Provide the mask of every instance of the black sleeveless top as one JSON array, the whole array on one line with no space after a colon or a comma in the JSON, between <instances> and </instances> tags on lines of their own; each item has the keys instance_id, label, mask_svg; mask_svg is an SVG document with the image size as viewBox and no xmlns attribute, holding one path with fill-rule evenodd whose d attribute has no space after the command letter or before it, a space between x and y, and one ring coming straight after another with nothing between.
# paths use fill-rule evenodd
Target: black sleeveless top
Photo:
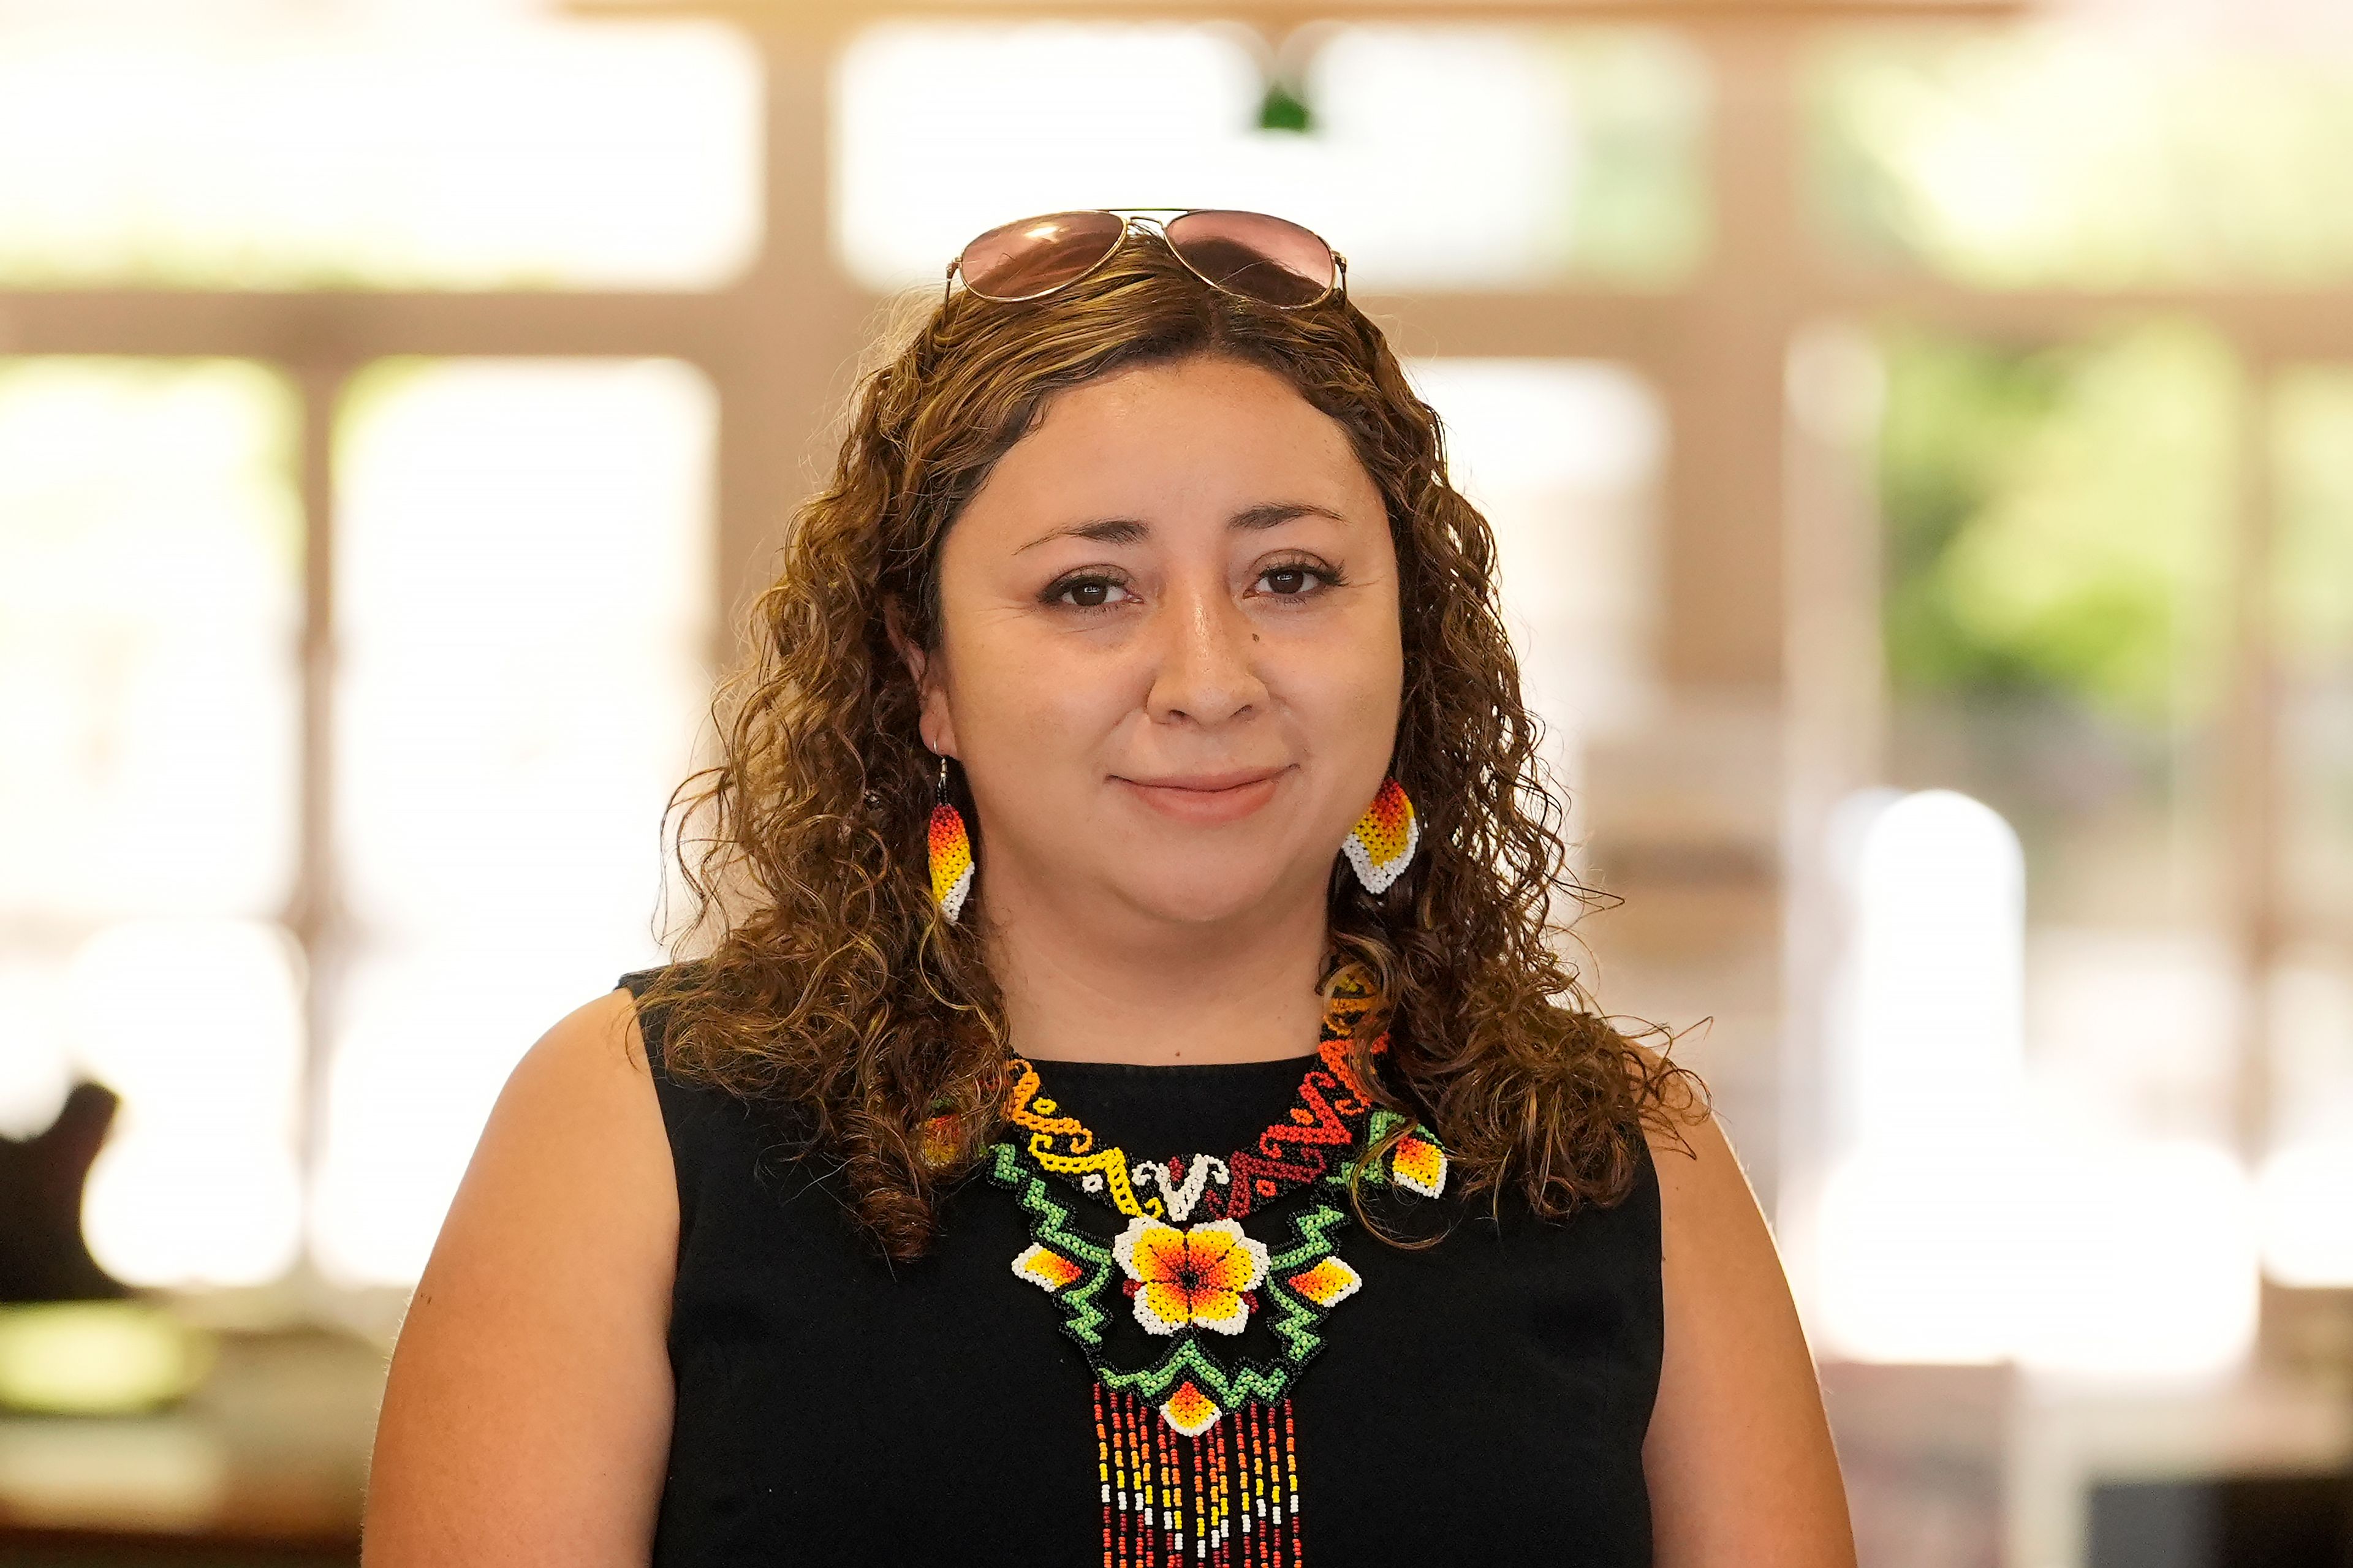
<instances>
[{"instance_id":1,"label":"black sleeveless top","mask_svg":"<svg viewBox=\"0 0 2353 1568\"><path fill-rule=\"evenodd\" d=\"M777 1156L786 1136L765 1112L712 1087L674 1081L664 1070L659 1009L639 1020L678 1176L680 1240L668 1343L675 1382L675 1418L652 1557L653 1568L928 1563L1054 1565L1110 1563L1094 1374L1052 1300L1009 1266L1032 1241L1015 1192L975 1173L945 1194L933 1252L913 1263L887 1263L854 1232L839 1172L818 1160ZM1636 1187L1621 1205L1545 1223L1507 1192L1496 1223L1488 1199L1365 1206L1392 1235L1446 1235L1432 1249L1406 1252L1349 1224L1335 1248L1361 1279L1293 1385L1299 1558L1321 1568L1469 1563L1569 1568L1648 1568L1651 1525L1641 1452L1657 1388L1662 1342L1660 1208L1655 1170L1645 1147ZM1134 1155L1241 1148L1286 1111L1313 1054L1262 1062L1156 1066L1045 1060L1032 1064L1062 1108ZM1116 1561L1169 1563L1128 1547ZM622 976L634 995L657 972Z\"/></svg>"}]
</instances>

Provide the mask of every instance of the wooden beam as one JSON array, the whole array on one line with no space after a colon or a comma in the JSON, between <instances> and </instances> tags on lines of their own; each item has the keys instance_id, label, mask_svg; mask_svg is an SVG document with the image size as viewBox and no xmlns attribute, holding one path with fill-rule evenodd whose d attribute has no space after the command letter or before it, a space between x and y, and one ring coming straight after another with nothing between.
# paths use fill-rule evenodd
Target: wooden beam
<instances>
[{"instance_id":1,"label":"wooden beam","mask_svg":"<svg viewBox=\"0 0 2353 1568\"><path fill-rule=\"evenodd\" d=\"M834 35L880 22L906 20L1017 22L1046 19L1100 23L1192 22L1238 23L1279 33L1313 23L1451 24L1484 23L1800 26L1824 23L2009 20L2046 8L2028 0L1483 0L1472 5L1455 0L1335 0L1331 5L1283 0L565 0L563 9L580 17L712 17L754 29Z\"/></svg>"},{"instance_id":2,"label":"wooden beam","mask_svg":"<svg viewBox=\"0 0 2353 1568\"><path fill-rule=\"evenodd\" d=\"M255 357L282 363L315 360L326 347L353 363L392 354L670 355L714 365L743 357L745 333L775 330L797 312L784 291L768 287L700 293L403 293L338 290L217 292L153 289L0 289L0 353ZM2035 342L2078 337L2106 323L2164 315L2196 315L2235 341L2284 361L2353 358L2353 288L2274 289L1982 290L1920 276L1838 281L1817 272L1765 290L1749 284L1748 310L1782 325L1824 311L1933 324L1980 336ZM1662 294L1570 286L1551 289L1356 293L1357 303L1388 331L1400 353L1492 357L1606 357L1644 365L1683 352L1704 335L1698 288ZM833 279L823 291L833 322L863 323L887 302L886 297Z\"/></svg>"}]
</instances>

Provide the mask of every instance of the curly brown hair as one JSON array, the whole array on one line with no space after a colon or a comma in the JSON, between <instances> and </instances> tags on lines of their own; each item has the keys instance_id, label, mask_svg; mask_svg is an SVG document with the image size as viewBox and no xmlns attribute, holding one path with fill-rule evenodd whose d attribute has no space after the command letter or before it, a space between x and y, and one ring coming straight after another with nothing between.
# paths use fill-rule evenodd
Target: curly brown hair
<instances>
[{"instance_id":1,"label":"curly brown hair","mask_svg":"<svg viewBox=\"0 0 2353 1568\"><path fill-rule=\"evenodd\" d=\"M1674 1131L1667 1090L1692 1071L1641 1050L1595 1010L1553 944L1556 897L1580 912L1607 897L1575 879L1499 604L1491 526L1448 480L1440 417L1415 395L1377 325L1344 297L1286 311L1208 288L1149 237L1066 290L1010 306L963 294L938 302L860 379L830 481L800 509L782 549L781 573L748 611L749 656L713 699L720 760L682 783L663 816L694 910L638 1005L662 1009L667 1070L790 1113L800 1148L838 1161L860 1228L892 1260L920 1258L936 1238L935 1198L1005 1133L1007 1021L975 920L944 921L928 882L926 831L934 784L913 678L889 640L892 616L920 647L938 647L940 542L1000 458L1037 423L1054 394L1117 371L1208 353L1269 368L1338 424L1386 502L1398 565L1405 680L1392 767L1421 821L1420 848L1404 878L1376 898L1334 860L1325 995L1344 972L1370 984L1379 1004L1356 1032L1353 1062L1376 1101L1406 1117L1370 1153L1375 1159L1427 1119L1447 1151L1461 1198L1516 1185L1540 1216L1622 1202L1636 1180L1645 1122ZM1391 1045L1378 1071L1364 1044L1385 1026ZM1394 1246L1415 1246L1372 1225L1351 1180L1356 1215Z\"/></svg>"}]
</instances>

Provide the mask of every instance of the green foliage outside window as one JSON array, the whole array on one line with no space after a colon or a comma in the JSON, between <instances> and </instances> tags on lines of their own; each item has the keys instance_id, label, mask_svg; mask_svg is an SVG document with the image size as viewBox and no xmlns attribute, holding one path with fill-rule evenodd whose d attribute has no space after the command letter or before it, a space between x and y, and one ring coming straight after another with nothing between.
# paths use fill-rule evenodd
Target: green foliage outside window
<instances>
[{"instance_id":1,"label":"green foliage outside window","mask_svg":"<svg viewBox=\"0 0 2353 1568\"><path fill-rule=\"evenodd\" d=\"M2353 62L2342 52L2026 26L1893 33L1882 28L1835 38L1815 55L1807 79L1809 188L1815 212L1831 238L1859 256L1907 263L1982 288L2071 285L2096 289L2228 282L2264 286L2327 285L2353 275Z\"/></svg>"},{"instance_id":2,"label":"green foliage outside window","mask_svg":"<svg viewBox=\"0 0 2353 1568\"><path fill-rule=\"evenodd\" d=\"M1706 142L1713 93L1704 61L1689 46L1663 32L1649 29L1577 28L1539 35L1577 102L1585 159L1576 211L1575 267L1596 279L1628 287L1662 288L1681 284L1704 261L1712 240Z\"/></svg>"},{"instance_id":3,"label":"green foliage outside window","mask_svg":"<svg viewBox=\"0 0 2353 1568\"><path fill-rule=\"evenodd\" d=\"M2221 694L2227 582L2226 532L2234 502L2234 445L2242 427L2241 374L2226 348L2197 326L2160 323L2126 329L2094 342L2022 349L1898 331L1886 338L1890 385L1881 473L1886 529L1884 632L1891 681L1897 693L2052 698L2129 724L2163 728L2207 714Z\"/></svg>"}]
</instances>

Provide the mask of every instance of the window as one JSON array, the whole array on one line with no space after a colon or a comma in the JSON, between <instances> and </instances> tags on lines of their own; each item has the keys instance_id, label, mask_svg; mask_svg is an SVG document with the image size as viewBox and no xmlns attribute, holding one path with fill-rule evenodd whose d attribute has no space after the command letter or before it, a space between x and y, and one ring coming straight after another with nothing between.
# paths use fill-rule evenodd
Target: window
<instances>
[{"instance_id":1,"label":"window","mask_svg":"<svg viewBox=\"0 0 2353 1568\"><path fill-rule=\"evenodd\" d=\"M1855 902L1839 1071L1853 1157L1837 1162L1818 1217L1831 1343L1860 1359L2019 1361L2034 1369L2150 1383L2228 1370L2253 1348L2258 1296L2253 1201L2234 1118L2241 984L2226 907L2228 826L2219 770L2231 669L2227 594L2244 378L2230 349L2197 323L2158 321L2074 342L2022 346L1919 330L1885 335L1886 398L1880 448L1892 802L1858 797L1849 868ZM2019 1058L2024 1072L2014 1091L1983 1093L1982 1072Z\"/></svg>"},{"instance_id":2,"label":"window","mask_svg":"<svg viewBox=\"0 0 2353 1568\"><path fill-rule=\"evenodd\" d=\"M469 27L455 40L442 28L170 24L157 15L139 28L0 27L0 284L37 287L121 283L212 288L678 288L723 284L746 265L760 238L757 60L730 29L702 24L508 24Z\"/></svg>"},{"instance_id":3,"label":"window","mask_svg":"<svg viewBox=\"0 0 2353 1568\"><path fill-rule=\"evenodd\" d=\"M297 858L299 658L303 551L292 468L296 405L281 377L248 362L19 358L0 361L0 916L11 938L0 958L0 1131L25 1137L51 1122L74 1076L94 1076L123 1098L86 1194L85 1238L100 1264L126 1282L248 1283L273 1278L292 1261L300 1233L295 1155L301 1075L301 956L279 921L293 896Z\"/></svg>"},{"instance_id":4,"label":"window","mask_svg":"<svg viewBox=\"0 0 2353 1568\"><path fill-rule=\"evenodd\" d=\"M1816 60L1811 172L1815 205L1831 236L1863 258L1914 264L1980 287L2071 285L2105 289L2205 282L2306 286L2353 278L2353 167L2341 153L2353 133L2353 65L2339 52L2293 53L2184 32L2176 38L2048 27L1893 37L1883 31L1841 41Z\"/></svg>"},{"instance_id":5,"label":"window","mask_svg":"<svg viewBox=\"0 0 2353 1568\"><path fill-rule=\"evenodd\" d=\"M938 282L959 245L992 225L1043 210L1140 205L1224 205L1273 211L1319 228L1349 259L1357 287L1380 289L1525 287L1580 274L1613 283L1659 287L1683 279L1705 249L1705 201L1700 158L1707 109L1704 71L1673 36L1648 30L1339 26L1309 28L1271 74L1247 34L1225 26L892 23L861 33L842 54L835 82L835 246L849 272L877 290Z\"/></svg>"},{"instance_id":6,"label":"window","mask_svg":"<svg viewBox=\"0 0 2353 1568\"><path fill-rule=\"evenodd\" d=\"M1958 788L1995 807L2019 832L2028 868L2030 1049L2055 1115L2119 1133L2199 1135L2229 1144L2235 980L2221 907L2227 886L2218 738L2228 678L2227 572L2242 380L2230 351L2195 325L2158 322L2074 343L2026 348L1921 332L1893 336L1882 468L1886 520L1885 637L1891 693L1890 773L1898 786Z\"/></svg>"},{"instance_id":7,"label":"window","mask_svg":"<svg viewBox=\"0 0 2353 1568\"><path fill-rule=\"evenodd\" d=\"M1450 479L1486 516L1497 538L1507 619L1518 653L1527 699L1547 729L1547 762L1570 798L1572 825L1582 826L1584 751L1588 741L1630 730L1651 714L1658 697L1654 647L1660 598L1657 528L1666 438L1663 410L1648 381L1621 366L1601 362L1430 358L1409 363L1409 376L1439 414L1446 433Z\"/></svg>"},{"instance_id":8,"label":"window","mask_svg":"<svg viewBox=\"0 0 2353 1568\"><path fill-rule=\"evenodd\" d=\"M312 1236L322 1267L353 1282L406 1283L419 1271L489 1110L516 1058L550 1024L629 970L664 962L652 925L662 879L659 820L671 788L687 773L710 683L713 393L700 374L675 361L467 361L381 362L355 381L343 408L338 438L336 853L346 925L332 949L335 1028Z\"/></svg>"}]
</instances>

